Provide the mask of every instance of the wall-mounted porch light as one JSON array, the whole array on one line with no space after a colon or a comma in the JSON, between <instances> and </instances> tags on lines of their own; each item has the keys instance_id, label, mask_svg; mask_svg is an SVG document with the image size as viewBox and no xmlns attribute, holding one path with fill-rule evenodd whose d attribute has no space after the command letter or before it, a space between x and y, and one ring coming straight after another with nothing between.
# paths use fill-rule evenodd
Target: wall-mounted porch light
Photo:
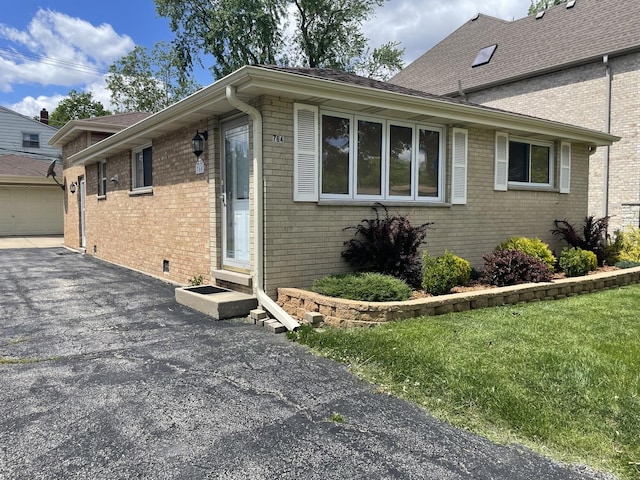
<instances>
[{"instance_id":1,"label":"wall-mounted porch light","mask_svg":"<svg viewBox=\"0 0 640 480\"><path fill-rule=\"evenodd\" d=\"M195 135L192 140L192 150L195 156L199 158L204 151L205 141L208 140L208 133L206 130L202 132L197 131Z\"/></svg>"},{"instance_id":2,"label":"wall-mounted porch light","mask_svg":"<svg viewBox=\"0 0 640 480\"><path fill-rule=\"evenodd\" d=\"M69 190L73 195L76 191L78 183L74 181L75 182L71 182L71 184L69 186Z\"/></svg>"}]
</instances>

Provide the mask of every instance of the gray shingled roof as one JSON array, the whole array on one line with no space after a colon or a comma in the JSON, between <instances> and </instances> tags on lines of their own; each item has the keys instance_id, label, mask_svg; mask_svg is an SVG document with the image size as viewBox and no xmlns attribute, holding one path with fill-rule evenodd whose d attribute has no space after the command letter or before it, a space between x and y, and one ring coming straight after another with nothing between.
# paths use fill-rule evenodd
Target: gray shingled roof
<instances>
[{"instance_id":1,"label":"gray shingled roof","mask_svg":"<svg viewBox=\"0 0 640 480\"><path fill-rule=\"evenodd\" d=\"M46 177L47 172L51 159L44 160L22 155L9 154L5 155L0 155L0 176L16 176L39 177Z\"/></svg>"},{"instance_id":2,"label":"gray shingled roof","mask_svg":"<svg viewBox=\"0 0 640 480\"><path fill-rule=\"evenodd\" d=\"M131 112L125 113L89 118L82 121L100 124L120 126L126 127L135 124L151 115L151 113L143 112Z\"/></svg>"},{"instance_id":3,"label":"gray shingled roof","mask_svg":"<svg viewBox=\"0 0 640 480\"><path fill-rule=\"evenodd\" d=\"M514 21L506 21L480 14L476 20L470 20L395 76L390 83L443 95L449 95L458 92L458 79L462 84L463 90L470 91L560 69L564 67L599 60L605 55L613 56L632 51L640 51L640 0L577 0L574 7L567 9L565 4L550 8L541 19L530 16ZM487 64L472 68L472 64L479 50L494 43L498 45L491 61Z\"/></svg>"}]
</instances>

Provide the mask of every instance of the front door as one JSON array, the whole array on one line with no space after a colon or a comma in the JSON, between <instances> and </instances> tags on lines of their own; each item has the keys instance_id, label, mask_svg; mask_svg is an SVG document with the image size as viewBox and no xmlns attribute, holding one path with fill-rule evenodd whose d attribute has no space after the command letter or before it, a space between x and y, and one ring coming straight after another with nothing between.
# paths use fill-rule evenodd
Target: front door
<instances>
[{"instance_id":1,"label":"front door","mask_svg":"<svg viewBox=\"0 0 640 480\"><path fill-rule=\"evenodd\" d=\"M78 186L79 194L80 222L80 248L86 248L86 219L85 196L85 179L83 175L79 180L79 188Z\"/></svg>"},{"instance_id":2,"label":"front door","mask_svg":"<svg viewBox=\"0 0 640 480\"><path fill-rule=\"evenodd\" d=\"M248 270L250 266L250 239L249 190L250 183L249 176L249 127L247 121L229 123L223 126L223 183L222 187L224 207L223 211L224 239L223 245L224 265Z\"/></svg>"}]
</instances>

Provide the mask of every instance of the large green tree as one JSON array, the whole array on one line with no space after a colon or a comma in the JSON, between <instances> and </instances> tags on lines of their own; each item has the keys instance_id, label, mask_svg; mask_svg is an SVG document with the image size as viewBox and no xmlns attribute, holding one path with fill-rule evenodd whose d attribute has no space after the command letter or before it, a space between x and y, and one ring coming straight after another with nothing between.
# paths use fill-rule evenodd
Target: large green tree
<instances>
[{"instance_id":1,"label":"large green tree","mask_svg":"<svg viewBox=\"0 0 640 480\"><path fill-rule=\"evenodd\" d=\"M106 87L110 90L112 103L116 108L118 112L131 112L135 111L156 112L170 105L194 92L200 87L194 80L190 72L181 68L184 63L179 57L178 53L169 45L163 42L157 42L150 54L145 47L137 46L128 54L110 66Z\"/></svg>"},{"instance_id":2,"label":"large green tree","mask_svg":"<svg viewBox=\"0 0 640 480\"><path fill-rule=\"evenodd\" d=\"M382 78L401 68L403 52L392 42L372 51L367 48L368 42L362 31L361 24L373 15L376 7L380 6L387 0L155 0L159 15L169 18L171 28L176 36L175 45L185 71L197 63L201 53L212 55L214 63L210 68L215 77L223 76L247 64L276 64L281 65L335 68L350 71L370 72L374 77L379 71ZM367 63L376 63L375 68Z\"/></svg>"},{"instance_id":3,"label":"large green tree","mask_svg":"<svg viewBox=\"0 0 640 480\"><path fill-rule=\"evenodd\" d=\"M568 0L531 0L531 4L529 8L528 13L530 15L543 11L553 6L559 5L566 2Z\"/></svg>"},{"instance_id":4,"label":"large green tree","mask_svg":"<svg viewBox=\"0 0 640 480\"><path fill-rule=\"evenodd\" d=\"M53 126L61 127L71 120L76 120L96 117L109 115L112 113L105 109L102 103L93 99L92 93L88 92L79 92L75 90L71 90L66 97L58 104L49 117L49 124Z\"/></svg>"}]
</instances>

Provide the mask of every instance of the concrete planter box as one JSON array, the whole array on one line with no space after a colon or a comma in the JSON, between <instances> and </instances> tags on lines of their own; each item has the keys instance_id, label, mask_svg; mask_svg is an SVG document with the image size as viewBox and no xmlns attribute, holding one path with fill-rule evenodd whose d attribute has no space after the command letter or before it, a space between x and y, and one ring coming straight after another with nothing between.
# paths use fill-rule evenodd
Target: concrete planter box
<instances>
[{"instance_id":1,"label":"concrete planter box","mask_svg":"<svg viewBox=\"0 0 640 480\"><path fill-rule=\"evenodd\" d=\"M324 296L309 291L292 288L278 288L278 302L286 312L301 322L305 322L305 313L316 312L322 315L324 323L335 326L371 326L385 322L442 314L503 305L565 298L569 296L597 291L631 284L640 283L640 267L636 267L578 277L561 279L551 282L526 284L438 296L400 302L361 302Z\"/></svg>"},{"instance_id":2,"label":"concrete planter box","mask_svg":"<svg viewBox=\"0 0 640 480\"><path fill-rule=\"evenodd\" d=\"M175 297L177 302L219 320L242 317L248 315L250 311L256 308L258 304L257 300L254 296L225 289L220 287L208 285L203 286L181 287L175 289Z\"/></svg>"}]
</instances>

